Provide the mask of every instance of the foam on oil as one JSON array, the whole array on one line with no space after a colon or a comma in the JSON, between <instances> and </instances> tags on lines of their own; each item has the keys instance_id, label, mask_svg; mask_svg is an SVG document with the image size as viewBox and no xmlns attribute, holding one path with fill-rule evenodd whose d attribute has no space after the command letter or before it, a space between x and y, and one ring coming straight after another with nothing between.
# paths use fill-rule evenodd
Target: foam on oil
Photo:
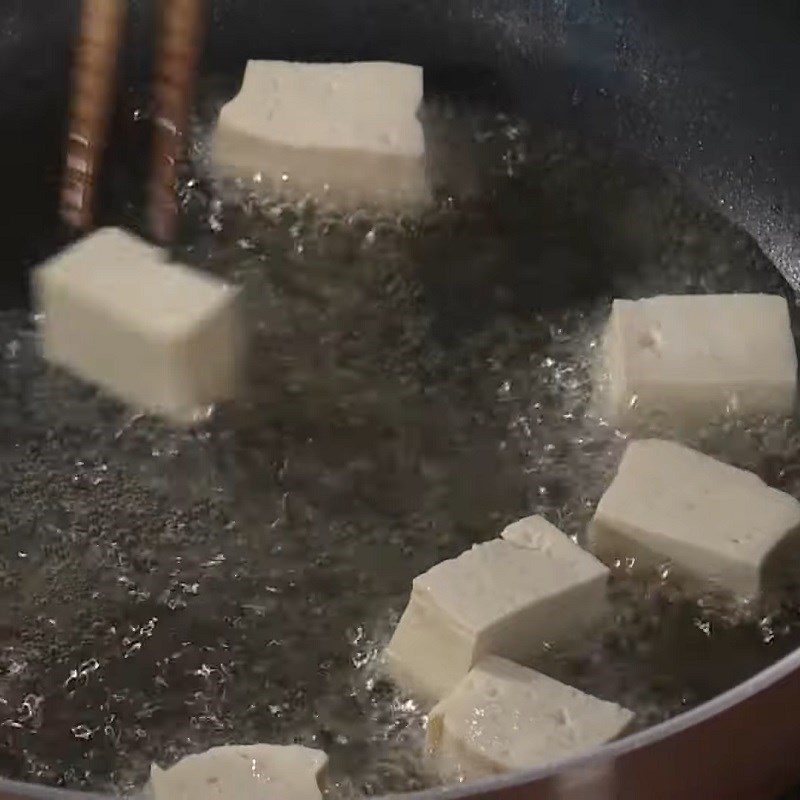
<instances>
[{"instance_id":1,"label":"foam on oil","mask_svg":"<svg viewBox=\"0 0 800 800\"><path fill-rule=\"evenodd\" d=\"M243 284L253 333L249 395L196 430L180 433L129 413L64 375L47 371L35 354L35 335L22 314L4 314L0 326L0 602L0 770L9 777L66 786L129 791L143 784L153 759L166 766L185 754L223 743L300 742L329 751L335 797L410 790L436 783L421 757L423 716L380 674L379 657L418 573L530 513L541 513L578 541L616 467L626 439L591 413L592 368L600 329L612 297L673 292L784 290L772 266L751 240L669 177L558 131L533 130L515 119L444 111L427 121L440 151L451 155L440 179L440 205L420 220L383 218L368 210L343 215L321 212L310 202L288 204L252 196L241 186L218 191L200 168L183 193L189 228L179 256ZM797 601L788 596L778 611L736 610L681 598L665 573L635 580L620 563L612 585L615 615L610 625L570 649L543 649L537 666L555 677L634 709L639 727L656 722L718 693L778 658L799 642ZM705 451L761 473L769 482L800 497L800 436L795 420L722 421L690 439Z\"/></svg>"}]
</instances>

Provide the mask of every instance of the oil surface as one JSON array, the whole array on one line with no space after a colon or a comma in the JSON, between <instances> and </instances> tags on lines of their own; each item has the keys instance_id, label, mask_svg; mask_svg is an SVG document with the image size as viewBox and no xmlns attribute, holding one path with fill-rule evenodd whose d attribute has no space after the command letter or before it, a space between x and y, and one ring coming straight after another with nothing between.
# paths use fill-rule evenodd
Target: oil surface
<instances>
[{"instance_id":1,"label":"oil surface","mask_svg":"<svg viewBox=\"0 0 800 800\"><path fill-rule=\"evenodd\" d=\"M31 322L20 312L0 317L0 766L5 776L57 785L128 792L143 786L152 760L163 765L221 743L300 742L328 751L335 797L409 790L436 783L421 759L422 716L380 673L379 654L408 598L412 577L529 513L542 513L578 541L618 463L626 438L591 413L592 368L599 332L614 296L637 297L661 292L784 291L775 270L750 239L670 177L558 131L532 130L520 121L441 108L431 115L428 131L449 160L441 181L468 176L420 220L381 217L367 210L337 217L307 202L292 204L248 197L247 187L214 186L200 168L184 190L187 230L178 255L243 285L253 337L248 395L191 431L177 432L127 410L39 361ZM634 709L639 727L664 719L735 685L800 643L798 605L788 596L778 610L721 609L710 599L690 603L672 589L668 575L634 580L621 563L613 578L614 620L572 649L543 649L537 666L557 678ZM747 425L722 421L690 439L707 452L758 472L771 484L800 496L800 436L794 420L763 420Z\"/></svg>"}]
</instances>

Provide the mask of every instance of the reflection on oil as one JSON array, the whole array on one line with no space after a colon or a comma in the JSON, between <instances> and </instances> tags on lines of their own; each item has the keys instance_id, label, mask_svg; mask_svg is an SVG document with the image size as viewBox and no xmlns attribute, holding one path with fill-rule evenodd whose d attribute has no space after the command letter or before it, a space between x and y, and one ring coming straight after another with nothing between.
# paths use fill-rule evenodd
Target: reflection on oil
<instances>
[{"instance_id":1,"label":"reflection on oil","mask_svg":"<svg viewBox=\"0 0 800 800\"><path fill-rule=\"evenodd\" d=\"M48 374L36 358L32 329L20 313L0 319L0 603L0 770L10 777L76 787L130 789L143 783L151 760L169 764L181 755L225 742L299 742L328 750L338 797L411 789L432 783L419 758L422 720L413 702L398 695L377 669L377 657L406 601L412 576L527 513L540 513L579 538L617 464L625 439L589 413L593 353L610 298L661 292L775 290L780 282L750 239L704 208L673 180L560 132L533 130L509 118L440 114L428 128L450 154L449 174L460 173L458 157L477 166L474 176L422 220L382 219L365 211L342 217L318 213L310 203L289 205L211 191L201 168L186 188L183 201L191 223L181 255L244 284L254 336L250 395L197 430L177 433L129 413L62 375ZM742 623L712 603L686 604L671 591L667 573L634 582L621 563L614 579L615 624L568 651L543 650L540 668L563 680L634 709L638 725L648 725L719 692L781 655L798 641L796 604ZM700 445L799 495L798 426L764 423L749 427L726 423L702 432Z\"/></svg>"}]
</instances>

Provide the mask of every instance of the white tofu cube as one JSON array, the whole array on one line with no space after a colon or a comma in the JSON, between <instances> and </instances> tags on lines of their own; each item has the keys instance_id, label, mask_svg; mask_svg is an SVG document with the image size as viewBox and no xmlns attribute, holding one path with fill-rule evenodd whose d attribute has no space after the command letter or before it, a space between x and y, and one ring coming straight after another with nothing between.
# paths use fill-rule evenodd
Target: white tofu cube
<instances>
[{"instance_id":1,"label":"white tofu cube","mask_svg":"<svg viewBox=\"0 0 800 800\"><path fill-rule=\"evenodd\" d=\"M800 528L800 503L790 495L769 487L754 474L723 463L676 443L660 440L641 440L629 444L614 481L601 499L590 527L590 539L592 550L607 562L622 556L635 559L634 568L646 569L666 561L670 562L676 572L745 598L755 597L762 590L762 582L778 547Z\"/></svg>"},{"instance_id":2,"label":"white tofu cube","mask_svg":"<svg viewBox=\"0 0 800 800\"><path fill-rule=\"evenodd\" d=\"M186 757L169 769L163 770L154 764L151 770L151 786L155 800L322 800L320 785L328 760L324 752L295 745L286 746L262 745L216 747L204 753Z\"/></svg>"},{"instance_id":3,"label":"white tofu cube","mask_svg":"<svg viewBox=\"0 0 800 800\"><path fill-rule=\"evenodd\" d=\"M411 598L387 650L388 667L396 681L425 705L431 705L447 694L484 654L495 654L524 662L540 652L544 644L566 640L583 632L606 612L607 568L544 520L534 518L511 526L517 532L532 528L537 540L521 546L501 538L479 544L454 559L440 563L414 580ZM506 530L503 534L512 540L517 535Z\"/></svg>"},{"instance_id":4,"label":"white tofu cube","mask_svg":"<svg viewBox=\"0 0 800 800\"><path fill-rule=\"evenodd\" d=\"M787 304L783 297L759 294L662 296L637 301L615 300L604 337L603 350L608 383L604 414L617 423L661 415L680 422L701 423L724 414L790 414L795 404L797 373L797 360Z\"/></svg>"},{"instance_id":5,"label":"white tofu cube","mask_svg":"<svg viewBox=\"0 0 800 800\"><path fill-rule=\"evenodd\" d=\"M569 562L579 559L583 564L597 566L596 560L578 546L565 534L541 516L536 515L521 519L507 526L501 533L501 538L515 545L534 551L539 551L552 559Z\"/></svg>"},{"instance_id":6,"label":"white tofu cube","mask_svg":"<svg viewBox=\"0 0 800 800\"><path fill-rule=\"evenodd\" d=\"M238 384L244 343L237 290L217 279L181 265L168 263L162 251L123 231L109 228L96 232L34 270L32 279L35 303L39 311L42 355L49 361L102 388L122 400L146 411L156 412L177 423L191 422L203 408L232 396Z\"/></svg>"},{"instance_id":7,"label":"white tofu cube","mask_svg":"<svg viewBox=\"0 0 800 800\"><path fill-rule=\"evenodd\" d=\"M212 143L213 161L222 172L266 182L288 195L326 197L339 204L356 205L369 201L391 206L417 206L431 199L425 169L425 141L418 114L423 96L423 76L421 67L383 62L313 64L272 61L249 61L240 93L223 107Z\"/></svg>"},{"instance_id":8,"label":"white tofu cube","mask_svg":"<svg viewBox=\"0 0 800 800\"><path fill-rule=\"evenodd\" d=\"M598 699L544 675L501 658L488 657L479 662L448 696L434 708L429 717L427 739L429 752L436 758L442 770L470 780L501 772L532 769L572 756L619 737L632 722L633 713L616 704Z\"/></svg>"}]
</instances>

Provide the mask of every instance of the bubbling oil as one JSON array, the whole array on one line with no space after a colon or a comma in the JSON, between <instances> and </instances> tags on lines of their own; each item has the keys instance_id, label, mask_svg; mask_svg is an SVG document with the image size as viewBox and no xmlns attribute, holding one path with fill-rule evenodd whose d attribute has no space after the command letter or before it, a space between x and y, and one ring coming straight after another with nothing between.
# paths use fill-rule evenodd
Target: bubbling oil
<instances>
[{"instance_id":1,"label":"bubbling oil","mask_svg":"<svg viewBox=\"0 0 800 800\"><path fill-rule=\"evenodd\" d=\"M144 785L152 760L168 766L183 755L223 743L299 742L330 753L332 792L337 799L418 789L438 782L422 758L424 715L381 673L380 654L408 598L412 577L527 514L541 513L578 541L617 465L627 438L591 412L592 369L611 297L686 292L785 291L775 269L751 240L668 175L560 131L538 129L503 115L467 113L442 105L426 121L439 152L451 154L438 182L436 207L419 218L391 217L365 209L337 215L307 201L291 203L209 179L199 146L196 171L182 191L187 227L176 255L242 285L252 337L248 393L191 431L176 431L127 410L67 376L46 369L36 355L36 334L22 312L0 319L0 600L0 771L9 778L127 793ZM638 578L622 562L612 580L613 620L575 645L557 649L544 644L536 666L550 675L635 710L639 728L653 724L731 687L797 646L799 603L787 596L779 607L731 609L710 598L688 600L673 587L667 570ZM795 420L722 421L691 435L667 431L800 497L800 432ZM456 190L447 180L472 170Z\"/></svg>"}]
</instances>

